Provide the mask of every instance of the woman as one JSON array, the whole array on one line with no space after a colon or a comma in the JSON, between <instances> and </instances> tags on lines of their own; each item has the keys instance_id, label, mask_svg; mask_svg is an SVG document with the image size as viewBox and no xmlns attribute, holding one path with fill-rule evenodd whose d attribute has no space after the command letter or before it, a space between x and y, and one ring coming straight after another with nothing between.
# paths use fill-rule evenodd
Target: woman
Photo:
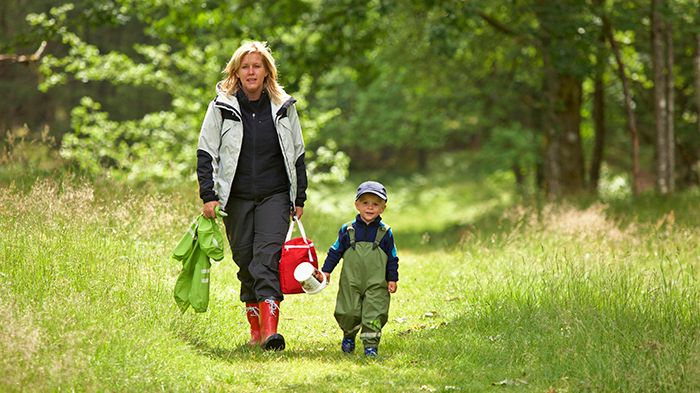
<instances>
[{"instance_id":1,"label":"woman","mask_svg":"<svg viewBox=\"0 0 700 393\"><path fill-rule=\"evenodd\" d=\"M217 97L209 104L200 133L197 155L197 171L204 216L214 218L217 205L229 214L223 219L235 263L239 266L238 278L241 283L240 300L246 303L246 312L250 327L250 345L260 345L267 350L284 350L285 344L283 336L277 333L280 302L284 299L280 289L278 265L291 214L302 217L307 185L302 132L294 101L278 83L275 62L266 44L261 42L249 42L239 46L224 69L226 77L216 85Z\"/></svg>"}]
</instances>

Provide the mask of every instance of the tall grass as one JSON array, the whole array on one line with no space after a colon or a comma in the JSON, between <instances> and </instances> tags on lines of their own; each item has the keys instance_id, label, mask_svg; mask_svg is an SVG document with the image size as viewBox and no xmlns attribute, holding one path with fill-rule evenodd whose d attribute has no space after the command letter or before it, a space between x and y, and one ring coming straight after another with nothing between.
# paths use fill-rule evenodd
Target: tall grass
<instances>
[{"instance_id":1,"label":"tall grass","mask_svg":"<svg viewBox=\"0 0 700 393\"><path fill-rule=\"evenodd\" d=\"M671 201L597 204L586 207L548 206L540 210L509 205L511 201L467 182L417 190L399 180L390 185L390 204L384 218L394 227L401 260L399 289L392 299L390 321L385 328L378 361L339 352L341 334L332 317L338 274L334 274L331 286L316 296L292 295L283 302L280 328L289 345L281 354L246 348L247 332L231 255L213 267L210 310L205 314L179 313L171 296L179 266L168 255L200 207L193 191L158 193L66 181L39 180L30 187L0 187L0 371L0 391L307 391L311 392L398 391L558 391L700 391L700 290L698 272L698 195L684 194ZM338 227L352 217L352 184L317 193L303 217L307 232L315 241L321 258L336 235Z\"/></svg>"}]
</instances>

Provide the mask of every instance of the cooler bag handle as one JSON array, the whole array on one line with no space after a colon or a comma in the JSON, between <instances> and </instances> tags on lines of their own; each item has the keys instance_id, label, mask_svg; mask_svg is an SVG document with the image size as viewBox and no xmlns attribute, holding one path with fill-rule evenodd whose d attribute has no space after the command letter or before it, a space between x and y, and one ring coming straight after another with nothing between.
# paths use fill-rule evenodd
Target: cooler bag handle
<instances>
[{"instance_id":1,"label":"cooler bag handle","mask_svg":"<svg viewBox=\"0 0 700 393\"><path fill-rule=\"evenodd\" d=\"M295 216L294 215L290 221L290 224L286 238L285 242L291 240L292 235L294 227L294 222L298 222L299 230L305 243L308 244L308 242L304 229L303 225L300 219L299 219Z\"/></svg>"}]
</instances>

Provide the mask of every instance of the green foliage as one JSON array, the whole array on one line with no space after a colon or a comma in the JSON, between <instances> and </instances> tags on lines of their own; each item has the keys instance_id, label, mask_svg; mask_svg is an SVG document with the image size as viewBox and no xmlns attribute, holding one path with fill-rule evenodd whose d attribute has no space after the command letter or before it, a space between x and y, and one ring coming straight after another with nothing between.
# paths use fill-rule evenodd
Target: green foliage
<instances>
[{"instance_id":1,"label":"green foliage","mask_svg":"<svg viewBox=\"0 0 700 393\"><path fill-rule=\"evenodd\" d=\"M310 161L307 167L309 180L314 184L319 186L330 183L342 182L346 180L348 176L348 169L350 161L349 157L341 151L337 150L337 147L332 143L319 147L310 157Z\"/></svg>"},{"instance_id":2,"label":"green foliage","mask_svg":"<svg viewBox=\"0 0 700 393\"><path fill-rule=\"evenodd\" d=\"M65 56L48 55L42 60L41 71L46 77L39 87L44 91L69 82L71 77L84 83L104 82L117 86L144 87L167 94L170 98L170 107L135 120L114 120L101 103L106 97L86 97L71 112L71 132L66 134L62 143L62 155L92 175L106 173L117 178L131 181L176 180L192 174L197 133L206 104L214 95L213 84L222 77L220 73L228 56L238 44L234 40L220 40L227 31L219 26L235 26L227 22L231 15L227 5L185 3L177 5L158 2L125 2L119 8L103 8L101 3L82 11L90 15L114 15L106 19L116 24L134 17L152 25L147 31L158 43L154 45L134 43L131 48L134 54L116 51L105 52L95 45L85 42L78 34L71 31L72 26L67 16L75 8L69 3L48 13L32 14L27 19L36 27L44 30L46 35L58 37L69 50ZM332 108L309 115L302 111L303 127L308 128L307 141L311 147L310 156L314 157L313 149L320 146L322 150L315 154L323 161L311 166L314 171L311 175L321 181L342 180L347 170L347 160L342 153L334 152L330 157L326 142L313 143L317 130L338 112ZM232 14L254 26L253 21L266 10L247 6L236 7L240 13ZM189 38L196 30L205 40L194 41ZM304 93L292 93L304 104ZM285 23L296 24L300 22L289 17ZM296 84L307 92L311 85ZM288 9L296 8L297 2L289 2ZM284 63L284 56L278 56L280 63ZM338 162L329 163L336 157Z\"/></svg>"},{"instance_id":3,"label":"green foliage","mask_svg":"<svg viewBox=\"0 0 700 393\"><path fill-rule=\"evenodd\" d=\"M75 161L92 176L106 172L117 179L141 182L156 180L178 180L194 172L191 158L195 156L196 136L191 131L192 125L184 123L171 112L165 112L150 114L137 121L116 122L109 119L107 113L100 111L100 104L89 98L84 98L81 102L81 106L75 108L71 113L73 133L64 136L61 153L64 158Z\"/></svg>"},{"instance_id":4,"label":"green foliage","mask_svg":"<svg viewBox=\"0 0 700 393\"><path fill-rule=\"evenodd\" d=\"M653 122L649 4L632 1L603 2L559 1L491 1L289 0L270 2L235 2L138 0L95 1L77 0L70 2L31 0L19 7L1 6L10 39L0 45L6 53L33 51L42 40L50 41L40 67L41 79L25 81L15 77L21 68L14 69L3 88L11 93L2 110L8 114L7 124L23 124L28 115L30 128L40 129L45 121L57 137L78 132L70 128L67 116L85 95L98 102L114 128L131 127L148 117L176 119L184 125L174 128L172 137L152 141L155 145L181 137L184 127L190 127L182 143L189 143L199 127L205 105L214 95L213 87L230 55L243 39L268 40L279 65L281 83L298 101L310 157L327 155L314 150L329 145L356 160L393 155L389 162L407 169L413 156L432 157L447 150L486 150L474 156L515 156L527 150L527 155L521 162L526 173L535 173L534 165L543 163L543 129L553 125L547 116L562 110L564 102L549 102L544 93L562 75L591 86L600 45L603 15L611 21L630 80L642 144L643 169L653 162ZM698 182L697 113L692 59L695 52L698 14L696 0L668 2L662 11L673 27L676 99L680 176L687 185ZM629 148L622 90L609 49L604 52L607 138L604 161L616 172L629 171ZM104 171L119 167L124 176L142 179L160 174L148 172L125 175L151 164L114 163L112 158L100 162ZM593 130L591 110L580 109L585 149L591 149ZM92 132L77 138L90 149L115 150L107 155L126 157L119 146L88 140ZM146 129L138 136L132 131L117 131L128 145L149 145ZM514 126L533 131L533 138L519 138L514 147ZM18 87L38 84L44 94L17 93ZM75 138L69 137L67 149L77 158ZM587 88L581 97L584 104L590 102L593 89ZM195 158L172 153L167 158L191 161ZM343 174L343 168L323 174L327 178ZM18 25L28 11L27 25ZM86 157L85 166L98 173ZM38 112L25 115L28 106ZM315 167L329 168L326 162Z\"/></svg>"},{"instance_id":5,"label":"green foliage","mask_svg":"<svg viewBox=\"0 0 700 393\"><path fill-rule=\"evenodd\" d=\"M395 9L383 19L385 27L381 35L381 44L365 54L366 67L337 67L330 73L319 78L319 84L323 87L318 95L317 104L324 108L339 107L343 114L335 118L322 130L322 137L336 141L342 149L352 149L363 152L380 152L390 148L400 151L413 150L435 150L445 145L447 138L462 131L464 120L463 113L449 110L462 102L445 101L444 97L455 97L456 89L451 90L452 77L459 75L452 72L450 56L443 56L436 52L433 60L424 63L425 59L434 56L429 47L431 31L429 27L430 21L419 20L411 7ZM403 25L417 25L417 32L399 28ZM366 157L356 156L361 161Z\"/></svg>"},{"instance_id":6,"label":"green foliage","mask_svg":"<svg viewBox=\"0 0 700 393\"><path fill-rule=\"evenodd\" d=\"M528 129L517 123L504 127L494 127L490 135L483 148L479 151L480 159L479 161L498 169L509 169L516 165L527 168L534 168L539 158L538 148L541 144L534 130Z\"/></svg>"}]
</instances>

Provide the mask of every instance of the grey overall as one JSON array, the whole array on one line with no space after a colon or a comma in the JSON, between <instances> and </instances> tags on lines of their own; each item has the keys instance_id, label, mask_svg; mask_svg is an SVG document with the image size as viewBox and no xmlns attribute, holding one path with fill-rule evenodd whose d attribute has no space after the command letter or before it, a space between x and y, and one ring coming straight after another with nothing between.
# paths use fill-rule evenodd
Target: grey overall
<instances>
[{"instance_id":1,"label":"grey overall","mask_svg":"<svg viewBox=\"0 0 700 393\"><path fill-rule=\"evenodd\" d=\"M365 347L377 347L381 337L381 329L387 323L390 298L387 288L386 273L387 255L378 245L389 229L388 225L378 228L374 242L356 242L354 229L350 222L347 226L351 247L346 250L343 256L343 264L339 284L339 288L334 315L343 332L345 337L355 337L361 328L360 337Z\"/></svg>"}]
</instances>

